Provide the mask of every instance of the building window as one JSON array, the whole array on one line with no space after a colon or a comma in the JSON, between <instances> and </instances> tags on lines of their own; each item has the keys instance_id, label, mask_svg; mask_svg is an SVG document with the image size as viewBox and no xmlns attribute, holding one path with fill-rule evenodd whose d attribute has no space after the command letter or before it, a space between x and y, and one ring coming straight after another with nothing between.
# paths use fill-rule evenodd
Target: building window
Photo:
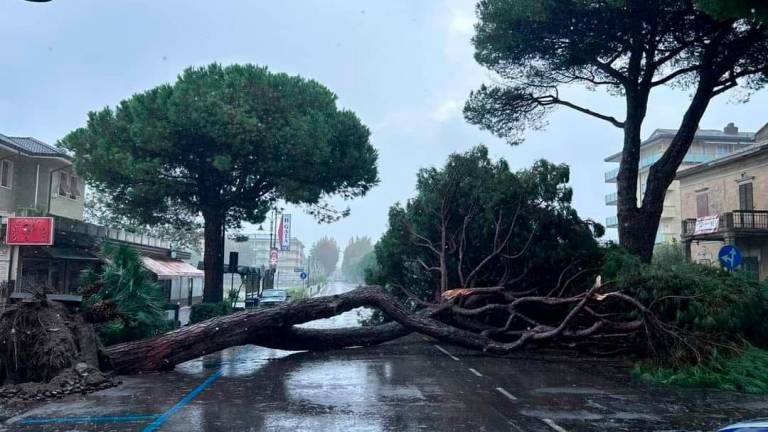
<instances>
[{"instance_id":1,"label":"building window","mask_svg":"<svg viewBox=\"0 0 768 432\"><path fill-rule=\"evenodd\" d=\"M753 197L753 183L743 183L739 185L739 210L754 210Z\"/></svg>"},{"instance_id":2,"label":"building window","mask_svg":"<svg viewBox=\"0 0 768 432\"><path fill-rule=\"evenodd\" d=\"M7 188L12 188L12 181L13 163L8 160L2 160L0 163L0 186Z\"/></svg>"},{"instance_id":3,"label":"building window","mask_svg":"<svg viewBox=\"0 0 768 432\"><path fill-rule=\"evenodd\" d=\"M75 200L77 200L79 196L79 179L78 177L65 172L60 172L59 179L58 196L65 197Z\"/></svg>"},{"instance_id":4,"label":"building window","mask_svg":"<svg viewBox=\"0 0 768 432\"><path fill-rule=\"evenodd\" d=\"M703 193L696 196L697 216L698 218L702 217L709 216L708 193Z\"/></svg>"}]
</instances>

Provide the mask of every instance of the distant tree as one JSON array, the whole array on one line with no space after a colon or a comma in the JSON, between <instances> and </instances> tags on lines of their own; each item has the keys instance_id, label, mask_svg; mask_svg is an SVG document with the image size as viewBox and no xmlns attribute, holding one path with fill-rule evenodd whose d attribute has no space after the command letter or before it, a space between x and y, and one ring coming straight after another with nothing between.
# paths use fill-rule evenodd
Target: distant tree
<instances>
[{"instance_id":1,"label":"distant tree","mask_svg":"<svg viewBox=\"0 0 768 432\"><path fill-rule=\"evenodd\" d=\"M343 253L343 257L341 269L343 277L348 280L354 282L362 282L364 278L364 270L357 265L361 259L369 253L373 251L373 245L370 237L365 236L363 237L355 237L350 239Z\"/></svg>"},{"instance_id":2,"label":"distant tree","mask_svg":"<svg viewBox=\"0 0 768 432\"><path fill-rule=\"evenodd\" d=\"M481 146L464 153L451 155L443 168L424 168L417 175L417 195L404 205L390 207L388 229L375 247L376 266L368 276L368 283L403 287L424 300L438 301L442 293L450 289L476 287L512 287L516 291L556 287L564 271L570 277L584 266L595 265L601 255L594 235L603 235L602 226L580 219L570 204L572 192L567 185L570 170L564 165L557 165L541 160L528 170L512 172L505 160L494 161L489 158L487 149Z\"/></svg>"},{"instance_id":3,"label":"distant tree","mask_svg":"<svg viewBox=\"0 0 768 432\"><path fill-rule=\"evenodd\" d=\"M750 18L714 18L696 7L693 0L604 0L596 1L568 0L481 0L477 6L478 22L473 40L476 60L498 75L498 83L482 87L471 94L464 108L466 119L516 144L525 128L543 128L547 114L557 107L566 107L604 121L623 130L624 137L618 179L619 240L624 247L645 261L650 261L666 192L691 144L702 117L712 99L738 86L748 92L761 88L765 82L764 72L768 66L768 37L764 23ZM644 194L639 205L637 196L641 133L652 90L665 86L689 89L692 93L676 135L659 160L650 167ZM627 102L624 120L562 97L560 89L579 84L589 89L603 88ZM713 7L729 4L729 0L699 0ZM742 5L758 3L741 1Z\"/></svg>"},{"instance_id":4,"label":"distant tree","mask_svg":"<svg viewBox=\"0 0 768 432\"><path fill-rule=\"evenodd\" d=\"M326 276L330 276L335 270L339 259L340 251L335 239L327 237L323 237L314 244L311 249L310 254L312 260L318 262L323 271Z\"/></svg>"},{"instance_id":5,"label":"distant tree","mask_svg":"<svg viewBox=\"0 0 768 432\"><path fill-rule=\"evenodd\" d=\"M203 237L201 219L187 214L186 218L180 215L173 225L167 223L149 226L129 217L115 213L112 209L111 200L105 195L87 190L84 205L84 220L90 223L120 229L134 233L139 233L168 240L173 244L174 248L198 253L202 251L202 241Z\"/></svg>"},{"instance_id":6,"label":"distant tree","mask_svg":"<svg viewBox=\"0 0 768 432\"><path fill-rule=\"evenodd\" d=\"M223 267L222 234L225 226L236 230L243 221L260 224L277 201L306 205L308 211L321 221L333 220L346 215L348 210L337 211L323 200L335 194L347 199L363 195L378 182L376 150L369 143L370 132L351 111L337 109L335 95L318 82L284 74L272 73L265 68L248 65L212 66L186 69L173 85L162 85L123 101L117 107L89 113L87 127L74 130L59 143L74 154L77 169L96 191L110 197L110 206L116 213L149 225L166 223L177 227L189 218L200 215L204 222L205 302L220 302L223 297Z\"/></svg>"}]
</instances>

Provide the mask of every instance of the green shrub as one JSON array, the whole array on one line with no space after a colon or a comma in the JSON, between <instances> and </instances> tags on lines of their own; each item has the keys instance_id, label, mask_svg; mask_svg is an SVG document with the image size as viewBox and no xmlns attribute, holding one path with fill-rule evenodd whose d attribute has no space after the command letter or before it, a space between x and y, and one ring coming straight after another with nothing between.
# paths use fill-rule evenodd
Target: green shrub
<instances>
[{"instance_id":1,"label":"green shrub","mask_svg":"<svg viewBox=\"0 0 768 432\"><path fill-rule=\"evenodd\" d=\"M137 252L130 247L106 244L101 250L106 263L100 273L92 269L85 272L82 278L84 299L83 304L86 314L99 317L107 321L96 325L97 333L102 343L107 345L150 337L166 330L168 326L164 309L165 301L161 288L143 266Z\"/></svg>"},{"instance_id":2,"label":"green shrub","mask_svg":"<svg viewBox=\"0 0 768 432\"><path fill-rule=\"evenodd\" d=\"M190 324L192 324L207 320L215 317L227 315L232 313L232 307L228 302L222 301L224 302L212 303L206 303L196 304L191 307L190 316Z\"/></svg>"},{"instance_id":3,"label":"green shrub","mask_svg":"<svg viewBox=\"0 0 768 432\"><path fill-rule=\"evenodd\" d=\"M308 289L301 285L298 286L287 288L287 291L291 301L301 300L309 297Z\"/></svg>"}]
</instances>

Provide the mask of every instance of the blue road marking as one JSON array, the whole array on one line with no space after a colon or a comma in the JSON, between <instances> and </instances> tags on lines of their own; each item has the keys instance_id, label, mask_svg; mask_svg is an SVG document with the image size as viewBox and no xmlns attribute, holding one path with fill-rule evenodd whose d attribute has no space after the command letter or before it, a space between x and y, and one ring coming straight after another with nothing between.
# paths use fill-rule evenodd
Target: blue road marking
<instances>
[{"instance_id":1,"label":"blue road marking","mask_svg":"<svg viewBox=\"0 0 768 432\"><path fill-rule=\"evenodd\" d=\"M214 382L222 375L222 368L213 373L203 382L191 391L183 398L172 407L158 417L151 423L143 429L143 432L151 432L156 430L170 417L182 408L192 400Z\"/></svg>"},{"instance_id":2,"label":"blue road marking","mask_svg":"<svg viewBox=\"0 0 768 432\"><path fill-rule=\"evenodd\" d=\"M154 419L158 416L156 415L116 415L112 416L76 416L68 417L46 418L39 418L33 417L21 419L18 423L27 425L34 424L68 423L101 423L124 422L141 422Z\"/></svg>"}]
</instances>

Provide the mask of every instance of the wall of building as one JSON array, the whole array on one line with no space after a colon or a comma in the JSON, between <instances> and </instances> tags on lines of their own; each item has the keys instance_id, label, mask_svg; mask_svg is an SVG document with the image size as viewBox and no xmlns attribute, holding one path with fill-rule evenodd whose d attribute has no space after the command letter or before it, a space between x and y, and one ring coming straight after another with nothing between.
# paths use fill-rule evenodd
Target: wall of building
<instances>
[{"instance_id":1,"label":"wall of building","mask_svg":"<svg viewBox=\"0 0 768 432\"><path fill-rule=\"evenodd\" d=\"M70 163L55 158L36 158L5 150L0 150L0 158L6 158L13 163L13 169L11 185L11 189L0 187L0 211L9 214L18 214L23 209L28 209L33 213L37 212L43 214L48 212L48 201L51 172L54 172L53 188L54 192L58 190L58 178L55 174L63 167L65 172L72 173ZM59 197L55 192L51 199L51 213L57 215L79 220L83 220L84 198L84 182L78 181L79 197L75 200L65 197Z\"/></svg>"},{"instance_id":2,"label":"wall of building","mask_svg":"<svg viewBox=\"0 0 768 432\"><path fill-rule=\"evenodd\" d=\"M753 188L754 209L759 210L768 209L768 154L761 154L725 165L708 169L704 172L680 178L681 202L681 214L683 218L697 218L697 195L704 193L708 194L709 214L718 214L739 209L739 199L738 188L740 183L751 180Z\"/></svg>"},{"instance_id":3,"label":"wall of building","mask_svg":"<svg viewBox=\"0 0 768 432\"><path fill-rule=\"evenodd\" d=\"M47 195L47 187L48 181L51 177L51 172L53 172L52 189L50 209L50 213L56 215L79 220L83 220L85 189L85 185L82 179L78 179L78 198L74 199L64 196L58 195L60 177L58 174L62 171L69 173L71 175L77 175L69 168L58 171L53 170L60 168L61 164L57 166L50 166L45 177L46 183L46 197Z\"/></svg>"},{"instance_id":4,"label":"wall of building","mask_svg":"<svg viewBox=\"0 0 768 432\"><path fill-rule=\"evenodd\" d=\"M0 187L0 213L7 215L15 214L16 205L14 179L12 178L11 188ZM4 148L0 148L0 159L8 159L12 162L14 162L14 175L16 170L15 164L17 157L16 158L17 153L11 151Z\"/></svg>"}]
</instances>

